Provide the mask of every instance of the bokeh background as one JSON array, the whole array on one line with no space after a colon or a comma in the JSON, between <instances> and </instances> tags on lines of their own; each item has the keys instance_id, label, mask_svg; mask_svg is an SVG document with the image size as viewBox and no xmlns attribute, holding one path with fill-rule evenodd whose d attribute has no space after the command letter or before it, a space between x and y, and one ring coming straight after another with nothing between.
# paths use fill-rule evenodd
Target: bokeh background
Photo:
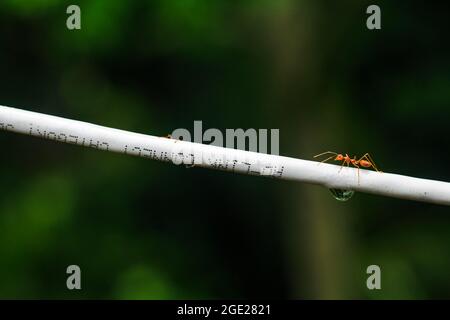
<instances>
[{"instance_id":1,"label":"bokeh background","mask_svg":"<svg viewBox=\"0 0 450 320\"><path fill-rule=\"evenodd\" d=\"M280 128L280 154L307 159L322 151L333 150L360 155L369 151L382 171L450 181L450 85L449 6L443 1L409 1L227 0L96 0L74 1L52 0L0 0L0 104L163 137L177 128L193 129L193 120L202 120L204 128ZM358 193L346 203L337 202L326 189L316 186L178 166L2 132L0 136L1 153L0 216L0 298L27 298L178 299L185 298L406 299L450 298L450 208ZM66 266L77 263L82 269L82 291L66 290ZM66 27L66 7L72 3L81 6L82 31L69 31ZM366 6L376 3L382 10L382 30L370 31L366 28ZM375 263L382 269L382 290L368 291L366 268Z\"/></svg>"}]
</instances>

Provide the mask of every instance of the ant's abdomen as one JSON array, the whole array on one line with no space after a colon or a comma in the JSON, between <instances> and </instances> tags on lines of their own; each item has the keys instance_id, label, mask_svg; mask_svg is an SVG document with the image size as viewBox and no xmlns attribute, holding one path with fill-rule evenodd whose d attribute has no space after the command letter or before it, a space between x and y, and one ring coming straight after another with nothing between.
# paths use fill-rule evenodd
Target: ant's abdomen
<instances>
[{"instance_id":1,"label":"ant's abdomen","mask_svg":"<svg viewBox=\"0 0 450 320\"><path fill-rule=\"evenodd\" d=\"M363 167L367 167L366 168L373 166L372 165L369 161L364 160L360 160L359 164Z\"/></svg>"}]
</instances>

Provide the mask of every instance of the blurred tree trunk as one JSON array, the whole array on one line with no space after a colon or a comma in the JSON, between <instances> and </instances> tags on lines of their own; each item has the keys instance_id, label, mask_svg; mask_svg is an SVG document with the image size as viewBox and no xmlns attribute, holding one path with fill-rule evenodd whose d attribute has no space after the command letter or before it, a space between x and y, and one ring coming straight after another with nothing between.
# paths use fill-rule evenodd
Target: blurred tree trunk
<instances>
[{"instance_id":1,"label":"blurred tree trunk","mask_svg":"<svg viewBox=\"0 0 450 320\"><path fill-rule=\"evenodd\" d=\"M285 1L266 16L263 24L266 36L264 46L269 55L267 60L272 64L273 70L272 112L284 126L280 131L281 154L308 159L313 155L326 150L338 141L322 140L319 133L327 130L326 124L321 121L322 106L324 99L320 86L322 80L318 66L320 57L317 45L321 41L316 34L317 22L314 1ZM339 299L348 297L347 282L347 263L350 259L349 242L346 238L346 227L349 207L334 200L328 190L314 186L290 183L285 185L285 207L287 251L292 282L291 298ZM334 121L339 122L339 118L335 117Z\"/></svg>"}]
</instances>

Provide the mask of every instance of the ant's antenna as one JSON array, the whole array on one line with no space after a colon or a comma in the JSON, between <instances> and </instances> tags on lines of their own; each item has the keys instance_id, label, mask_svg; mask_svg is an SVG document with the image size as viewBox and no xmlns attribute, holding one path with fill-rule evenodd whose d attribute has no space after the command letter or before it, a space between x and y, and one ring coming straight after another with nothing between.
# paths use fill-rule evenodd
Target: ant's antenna
<instances>
[{"instance_id":1,"label":"ant's antenna","mask_svg":"<svg viewBox=\"0 0 450 320\"><path fill-rule=\"evenodd\" d=\"M325 154L329 154L330 153L336 155L338 155L338 153L330 151L325 151L327 152L324 152L314 156L314 158L321 156Z\"/></svg>"}]
</instances>

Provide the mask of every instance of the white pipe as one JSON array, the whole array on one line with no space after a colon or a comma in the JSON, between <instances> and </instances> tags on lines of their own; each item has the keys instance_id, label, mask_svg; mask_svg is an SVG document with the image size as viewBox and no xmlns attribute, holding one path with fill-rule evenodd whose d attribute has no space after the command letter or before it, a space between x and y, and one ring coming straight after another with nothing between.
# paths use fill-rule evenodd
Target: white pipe
<instances>
[{"instance_id":1,"label":"white pipe","mask_svg":"<svg viewBox=\"0 0 450 320\"><path fill-rule=\"evenodd\" d=\"M193 164L197 166L253 175L257 175L289 180L299 181L322 185L329 188L357 191L405 199L450 205L450 183L360 169L360 177L358 182L357 169L344 167L340 171L340 166L286 157L226 148L135 133L68 119L8 107L0 106L0 130L8 131L41 137L52 140L85 146L103 150L134 155L164 161L171 161L176 164Z\"/></svg>"}]
</instances>

